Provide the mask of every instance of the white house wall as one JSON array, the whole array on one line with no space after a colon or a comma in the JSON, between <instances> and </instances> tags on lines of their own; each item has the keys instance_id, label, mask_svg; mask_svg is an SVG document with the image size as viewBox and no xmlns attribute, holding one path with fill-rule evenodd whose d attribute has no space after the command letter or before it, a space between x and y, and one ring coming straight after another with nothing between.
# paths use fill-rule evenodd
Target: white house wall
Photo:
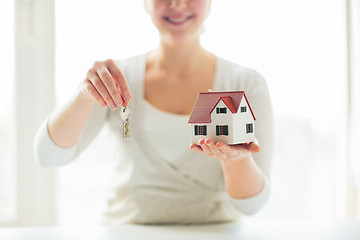
<instances>
[{"instance_id":1,"label":"white house wall","mask_svg":"<svg viewBox=\"0 0 360 240\"><path fill-rule=\"evenodd\" d=\"M214 139L217 142L221 141L222 142L228 143L232 143L233 139L233 122L232 113L222 100L220 100L217 105L214 109L211 114L211 123L209 123L209 127L208 128L210 131L211 136L210 137ZM228 125L228 131L229 135L227 136L223 135L219 136L216 135L216 125ZM217 114L216 109L217 107L222 108L226 107L226 115L225 113L221 113Z\"/></svg>"},{"instance_id":2,"label":"white house wall","mask_svg":"<svg viewBox=\"0 0 360 240\"><path fill-rule=\"evenodd\" d=\"M234 143L244 143L254 141L255 137L255 122L249 107L245 98L242 98L239 109L237 113L233 115L234 128ZM251 124L249 123L253 123L253 133L246 133L246 124ZM242 113L241 112L241 107L245 107L246 106L247 111Z\"/></svg>"},{"instance_id":3,"label":"white house wall","mask_svg":"<svg viewBox=\"0 0 360 240\"><path fill-rule=\"evenodd\" d=\"M222 100L220 100L217 105L214 109L211 114L211 122L209 123L202 123L190 124L190 129L191 143L198 143L199 140L207 138L211 138L215 140L216 142L220 141L228 143L232 143L233 141L233 119L231 111L230 111ZM223 136L217 136L216 133L216 125L228 125L228 131L229 135L227 136L221 135ZM195 136L194 129L195 124L201 126L206 125L207 127L207 136L199 135ZM216 114L216 107L220 107L221 108L226 107L227 110L225 115L225 113Z\"/></svg>"}]
</instances>

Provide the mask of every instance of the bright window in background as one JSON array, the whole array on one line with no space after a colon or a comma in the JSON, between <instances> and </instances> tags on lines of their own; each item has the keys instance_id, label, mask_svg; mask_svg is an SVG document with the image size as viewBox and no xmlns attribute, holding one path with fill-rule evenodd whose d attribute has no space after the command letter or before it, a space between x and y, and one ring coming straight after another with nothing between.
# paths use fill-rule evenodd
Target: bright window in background
<instances>
[{"instance_id":1,"label":"bright window in background","mask_svg":"<svg viewBox=\"0 0 360 240\"><path fill-rule=\"evenodd\" d=\"M345 164L345 156L342 150L346 128L344 120L347 106L345 105L346 67L345 14L344 1L310 0L258 0L246 1L229 0L225 1L213 1L213 12L208 21L204 38L205 46L238 63L254 67L267 79L272 97L275 120L275 149L274 162L271 174L272 195L267 205L255 216L261 218L327 217L334 217L336 213L338 192L337 183L339 174L337 170L338 164Z\"/></svg>"},{"instance_id":2,"label":"bright window in background","mask_svg":"<svg viewBox=\"0 0 360 240\"><path fill-rule=\"evenodd\" d=\"M211 13L206 23L202 41L205 47L220 56L240 64L255 68L267 79L271 93L274 108L276 129L276 146L271 177L272 185L272 195L269 202L254 218L336 217L337 192L336 183L338 174L336 166L346 158L341 150L344 131L344 112L346 108L344 100L344 89L346 81L345 50L345 30L343 1L311 0L292 1L284 0L224 0L213 2ZM142 0L131 1L127 0L57 0L56 5L56 80L59 104L64 103L73 93L94 61L110 58L123 58L148 51L157 45L157 33L144 9ZM76 224L83 225L100 222L101 212L105 205L107 183L111 170L105 143L99 138L94 143L105 151L87 151L75 162L58 170L58 202L59 224Z\"/></svg>"},{"instance_id":3,"label":"bright window in background","mask_svg":"<svg viewBox=\"0 0 360 240\"><path fill-rule=\"evenodd\" d=\"M0 1L0 25L1 33L0 56L1 76L1 80L0 109L0 221L9 219L14 213L14 193L15 187L13 170L11 152L12 124L13 119L12 116L12 104L13 100L12 96L14 79L14 1Z\"/></svg>"}]
</instances>

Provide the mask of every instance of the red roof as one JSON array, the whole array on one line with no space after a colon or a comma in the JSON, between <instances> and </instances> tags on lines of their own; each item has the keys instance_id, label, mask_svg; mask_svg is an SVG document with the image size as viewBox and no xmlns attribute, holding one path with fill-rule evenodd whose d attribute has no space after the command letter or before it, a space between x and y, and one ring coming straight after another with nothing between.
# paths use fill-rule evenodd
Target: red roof
<instances>
[{"instance_id":1,"label":"red roof","mask_svg":"<svg viewBox=\"0 0 360 240\"><path fill-rule=\"evenodd\" d=\"M211 114L214 109L217 105L220 100L222 100L232 113L237 113L241 102L242 98L245 97L250 110L253 116L254 120L256 120L252 110L244 92L245 91L226 91L222 92L201 92L198 96L194 106L190 117L188 123L211 123Z\"/></svg>"}]
</instances>

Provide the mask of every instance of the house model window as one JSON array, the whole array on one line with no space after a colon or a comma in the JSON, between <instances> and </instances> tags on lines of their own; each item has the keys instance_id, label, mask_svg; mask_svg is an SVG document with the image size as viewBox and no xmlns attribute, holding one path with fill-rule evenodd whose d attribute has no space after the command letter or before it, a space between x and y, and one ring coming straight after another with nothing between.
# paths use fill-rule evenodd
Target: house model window
<instances>
[{"instance_id":1,"label":"house model window","mask_svg":"<svg viewBox=\"0 0 360 240\"><path fill-rule=\"evenodd\" d=\"M216 109L216 113L219 114L223 113L224 114L228 113L227 112L227 108L225 107L217 107Z\"/></svg>"},{"instance_id":2,"label":"house model window","mask_svg":"<svg viewBox=\"0 0 360 240\"><path fill-rule=\"evenodd\" d=\"M201 135L206 136L207 134L207 126L205 125L201 126L197 125L194 126L195 135Z\"/></svg>"},{"instance_id":3,"label":"house model window","mask_svg":"<svg viewBox=\"0 0 360 240\"><path fill-rule=\"evenodd\" d=\"M253 133L253 124L252 123L250 124L246 124L246 133L248 134L249 133Z\"/></svg>"},{"instance_id":4,"label":"house model window","mask_svg":"<svg viewBox=\"0 0 360 240\"><path fill-rule=\"evenodd\" d=\"M228 136L228 125L222 125L224 126L217 125L216 128L216 135L218 136L223 135Z\"/></svg>"},{"instance_id":5,"label":"house model window","mask_svg":"<svg viewBox=\"0 0 360 240\"><path fill-rule=\"evenodd\" d=\"M252 142L255 138L255 117L245 93L242 91L223 91L219 92L203 92L199 94L188 122L190 127L191 143L197 144L201 139L210 138L217 142L223 142L229 144L235 144Z\"/></svg>"}]
</instances>

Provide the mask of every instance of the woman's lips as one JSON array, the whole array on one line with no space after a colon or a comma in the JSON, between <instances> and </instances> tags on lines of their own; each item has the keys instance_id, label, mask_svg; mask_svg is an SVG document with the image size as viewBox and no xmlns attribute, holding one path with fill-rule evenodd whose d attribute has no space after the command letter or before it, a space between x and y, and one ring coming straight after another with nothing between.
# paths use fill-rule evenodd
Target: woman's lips
<instances>
[{"instance_id":1,"label":"woman's lips","mask_svg":"<svg viewBox=\"0 0 360 240\"><path fill-rule=\"evenodd\" d=\"M165 16L164 18L166 21L176 25L180 25L180 24L184 23L193 17L192 15L188 16Z\"/></svg>"}]
</instances>

